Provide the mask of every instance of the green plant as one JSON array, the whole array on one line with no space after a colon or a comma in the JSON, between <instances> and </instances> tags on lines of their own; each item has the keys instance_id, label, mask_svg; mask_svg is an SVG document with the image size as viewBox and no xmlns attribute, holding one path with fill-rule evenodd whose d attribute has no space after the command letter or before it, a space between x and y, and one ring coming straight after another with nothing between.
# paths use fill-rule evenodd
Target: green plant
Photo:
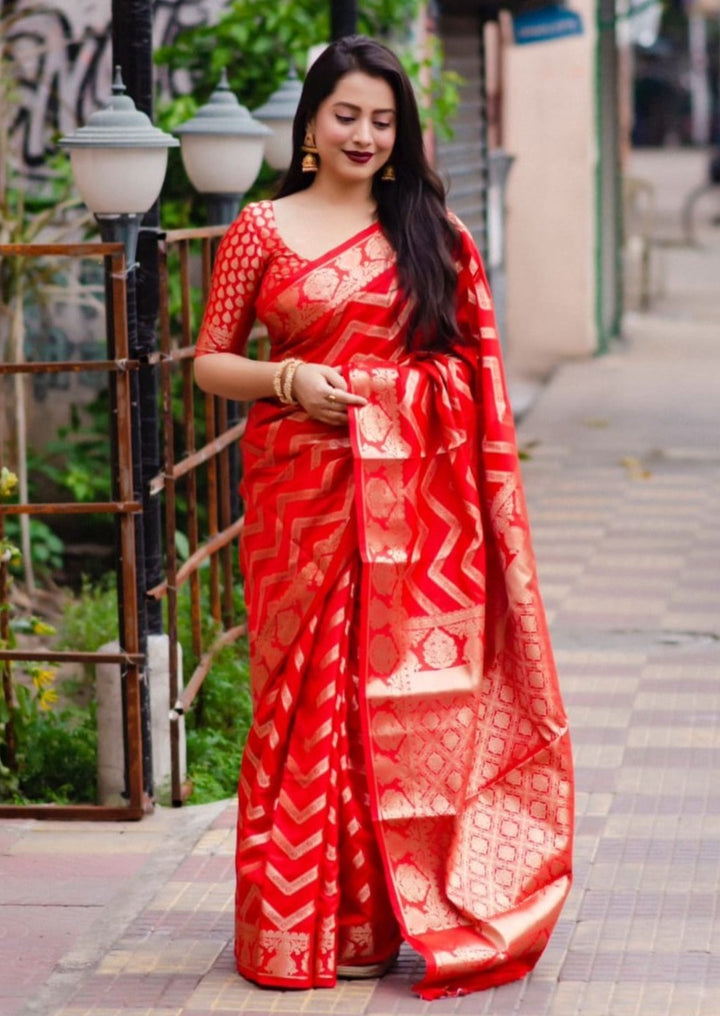
<instances>
[{"instance_id":1,"label":"green plant","mask_svg":"<svg viewBox=\"0 0 720 1016\"><path fill-rule=\"evenodd\" d=\"M29 518L29 525L30 547L34 574L38 576L47 576L63 567L65 546L62 540L48 524L39 519ZM19 541L21 537L20 525L17 518L9 518L6 524L6 537L13 542ZM13 572L19 576L24 575L25 571L22 555L18 553L12 568Z\"/></svg>"},{"instance_id":2,"label":"green plant","mask_svg":"<svg viewBox=\"0 0 720 1016\"><path fill-rule=\"evenodd\" d=\"M57 803L95 803L97 799L97 737L95 705L92 701L86 708L69 705L55 711L35 714L28 724L20 795L23 802L34 801Z\"/></svg>"},{"instance_id":3,"label":"green plant","mask_svg":"<svg viewBox=\"0 0 720 1016\"><path fill-rule=\"evenodd\" d=\"M92 582L86 577L82 581L81 591L77 597L68 599L64 607L61 619L58 624L58 645L60 649L81 648L85 651L92 652L99 650L101 646L117 638L118 624L116 581L114 573L107 573L99 579Z\"/></svg>"},{"instance_id":4,"label":"green plant","mask_svg":"<svg viewBox=\"0 0 720 1016\"><path fill-rule=\"evenodd\" d=\"M25 667L25 674L31 683L15 682L13 714L16 742L14 763L8 766L6 743L0 746L0 799L10 799L17 803L41 802L64 803L94 803L96 799L97 739L94 702L82 708L69 703L56 709L60 695L66 691L65 686L56 687L56 675L53 669L42 663ZM0 706L0 721L7 723L8 711L4 702Z\"/></svg>"},{"instance_id":5,"label":"green plant","mask_svg":"<svg viewBox=\"0 0 720 1016\"><path fill-rule=\"evenodd\" d=\"M108 443L108 424L110 413L108 392L105 388L89 403L80 408L74 404L69 407L69 423L57 429L57 436L43 444L42 452L34 451L30 458L30 465L33 472L51 481L53 485L67 493L76 501L102 501L108 499L111 488L111 467Z\"/></svg>"},{"instance_id":6,"label":"green plant","mask_svg":"<svg viewBox=\"0 0 720 1016\"><path fill-rule=\"evenodd\" d=\"M219 652L196 700L186 716L187 767L189 780L193 788L190 803L202 803L230 796L236 791L240 757L252 713L248 676L247 642L242 639ZM108 574L102 582L85 581L80 595L67 602L58 626L58 644L60 648L81 647L91 652L117 635L117 604L114 575ZM190 675L199 661L193 650L189 585L181 588L178 599L178 624L185 677ZM221 630L210 616L208 589L203 584L201 608L203 646L208 647ZM244 609L240 587L235 590L235 607L238 617L242 616Z\"/></svg>"},{"instance_id":7,"label":"green plant","mask_svg":"<svg viewBox=\"0 0 720 1016\"><path fill-rule=\"evenodd\" d=\"M221 650L215 657L210 671L192 708L186 716L187 772L192 788L191 803L203 803L231 796L236 792L240 758L252 717L252 708L249 684L247 641L243 638ZM190 676L198 661L192 649L189 592L186 586L181 592L178 607L179 637L182 645L185 676ZM208 647L219 632L219 626L210 619L209 598L205 587L201 607L203 622L203 645ZM244 603L239 585L235 590L235 611L238 618L244 617Z\"/></svg>"},{"instance_id":8,"label":"green plant","mask_svg":"<svg viewBox=\"0 0 720 1016\"><path fill-rule=\"evenodd\" d=\"M420 56L412 49L403 51L400 55L403 65L410 78L416 83L416 88L421 98L419 109L424 129L432 128L442 140L450 140L453 136L452 120L457 110L460 96L459 89L463 79L457 72L443 68L443 52L440 40L435 36L427 40L424 54Z\"/></svg>"},{"instance_id":9,"label":"green plant","mask_svg":"<svg viewBox=\"0 0 720 1016\"><path fill-rule=\"evenodd\" d=\"M23 803L32 800L59 802L95 800L96 737L93 707L81 709L71 703L57 707L64 687L59 688L56 670L53 664L30 661L14 666L10 658L0 661L2 692L0 697L0 799ZM26 641L53 635L56 629L34 616L12 616L9 592L12 581L9 567L20 559L20 552L3 530L4 516L0 516L0 649L17 649L19 637ZM0 501L9 501L14 495L18 485L16 476L4 466L0 474Z\"/></svg>"}]
</instances>

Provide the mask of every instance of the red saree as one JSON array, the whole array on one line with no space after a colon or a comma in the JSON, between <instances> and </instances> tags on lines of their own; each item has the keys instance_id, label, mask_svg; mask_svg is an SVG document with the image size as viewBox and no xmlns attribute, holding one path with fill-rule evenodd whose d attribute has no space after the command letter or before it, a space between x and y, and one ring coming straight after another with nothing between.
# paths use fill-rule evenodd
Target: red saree
<instances>
[{"instance_id":1,"label":"red saree","mask_svg":"<svg viewBox=\"0 0 720 1016\"><path fill-rule=\"evenodd\" d=\"M240 973L263 985L304 988L334 985L337 965L385 960L404 939L425 958L426 974L416 989L424 998L461 994L516 979L534 967L546 944L570 887L573 813L571 749L540 597L491 302L478 253L463 227L458 286L458 321L466 342L457 356L413 357L405 353L406 306L398 289L392 251L376 225L315 261L303 260L285 247L275 227L270 201L247 207L222 242L197 352L242 351L255 315L269 328L273 360L291 356L338 366L369 405L351 413L349 433L312 421L302 410L267 399L253 404L243 444L245 523L241 549L249 621L254 718L240 769L235 952Z\"/></svg>"}]
</instances>

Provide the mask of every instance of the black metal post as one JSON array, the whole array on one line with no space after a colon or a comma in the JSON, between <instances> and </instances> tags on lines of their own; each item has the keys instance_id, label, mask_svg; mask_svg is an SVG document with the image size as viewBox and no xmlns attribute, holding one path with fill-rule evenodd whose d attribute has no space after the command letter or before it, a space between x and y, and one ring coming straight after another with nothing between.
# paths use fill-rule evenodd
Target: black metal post
<instances>
[{"instance_id":1,"label":"black metal post","mask_svg":"<svg viewBox=\"0 0 720 1016\"><path fill-rule=\"evenodd\" d=\"M159 408L157 370L146 363L149 355L157 349L157 322L159 307L158 241L160 224L158 202L143 217L137 252L136 313L138 326L130 339L130 355L141 360L140 386L142 488L146 589L161 583L163 576L161 504L159 498L149 496L149 482L160 469ZM153 120L152 4L151 0L112 0L113 65L120 65L125 85L137 108ZM148 634L162 633L162 615L160 601L146 602Z\"/></svg>"},{"instance_id":2,"label":"black metal post","mask_svg":"<svg viewBox=\"0 0 720 1016\"><path fill-rule=\"evenodd\" d=\"M141 652L147 654L147 635L162 632L161 603L148 603L147 590L162 581L162 526L160 501L149 494L149 482L160 468L158 387L155 367L147 365L147 356L157 349L156 325L159 305L158 249L159 211L157 202L144 216L137 248L137 267L129 273L127 292L128 305L129 355L143 364L139 372L137 388L137 421L133 434L134 456L138 463L136 496L143 502L143 513L136 523L136 558L138 617ZM112 0L112 32L113 66L120 66L124 83L137 108L153 119L152 0ZM150 798L153 794L152 744L150 698L147 666L141 681L144 788Z\"/></svg>"},{"instance_id":3,"label":"black metal post","mask_svg":"<svg viewBox=\"0 0 720 1016\"><path fill-rule=\"evenodd\" d=\"M356 0L331 0L331 38L334 40L349 35L354 35L357 31L357 5Z\"/></svg>"},{"instance_id":4,"label":"black metal post","mask_svg":"<svg viewBox=\"0 0 720 1016\"><path fill-rule=\"evenodd\" d=\"M157 368L147 362L150 355L157 347L156 325L159 308L158 244L160 234L157 225L149 225L148 218L157 220L157 203L144 217L138 241L136 292L137 323L136 342L129 352L140 360L139 389L141 441L141 469L146 589L159 585L164 576L163 561L161 502L159 496L150 496L150 480L160 472L160 450L159 397ZM149 634L161 634L163 629L161 601L146 597L143 589Z\"/></svg>"},{"instance_id":5,"label":"black metal post","mask_svg":"<svg viewBox=\"0 0 720 1016\"><path fill-rule=\"evenodd\" d=\"M235 193L226 194L218 193L209 193L204 195L206 204L208 225L212 226L219 225L230 225L238 214L243 195Z\"/></svg>"}]
</instances>

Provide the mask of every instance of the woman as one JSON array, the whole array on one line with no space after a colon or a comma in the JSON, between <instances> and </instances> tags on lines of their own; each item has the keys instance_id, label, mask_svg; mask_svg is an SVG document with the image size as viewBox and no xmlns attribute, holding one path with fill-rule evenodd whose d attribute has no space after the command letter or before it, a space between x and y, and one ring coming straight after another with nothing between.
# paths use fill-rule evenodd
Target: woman
<instances>
[{"instance_id":1,"label":"woman","mask_svg":"<svg viewBox=\"0 0 720 1016\"><path fill-rule=\"evenodd\" d=\"M355 37L334 42L309 69L295 121L293 161L277 198L247 206L223 238L197 346L196 381L207 392L252 402L243 443L245 520L241 549L249 621L254 718L240 770L235 951L240 974L266 986L306 988L334 985L338 976L375 976L391 963L404 939L426 960L426 975L416 989L425 998L459 994L516 979L534 966L546 943L570 885L572 807L570 746L537 584L491 302L479 255L465 227L445 210L443 186L427 164L412 87L393 53L374 41ZM266 326L272 343L269 363L246 358L245 341L255 316Z\"/></svg>"}]
</instances>

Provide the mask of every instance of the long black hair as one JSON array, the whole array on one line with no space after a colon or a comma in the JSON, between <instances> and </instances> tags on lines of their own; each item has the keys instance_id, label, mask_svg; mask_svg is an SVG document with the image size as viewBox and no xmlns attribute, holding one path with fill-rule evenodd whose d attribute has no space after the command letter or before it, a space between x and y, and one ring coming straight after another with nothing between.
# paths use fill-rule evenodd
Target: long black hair
<instances>
[{"instance_id":1,"label":"long black hair","mask_svg":"<svg viewBox=\"0 0 720 1016\"><path fill-rule=\"evenodd\" d=\"M308 188L313 176L302 172L302 146L308 126L321 104L334 90L340 78L354 70L384 79L392 89L396 105L396 138L390 161L395 171L396 182L381 181L379 172L372 180L372 194L377 206L379 224L396 253L400 285L412 304L408 341L410 350L447 351L458 335L455 310L457 274L454 259L458 244L458 234L446 211L444 185L427 161L417 104L411 83L396 55L380 42L361 36L348 36L335 41L326 48L308 70L294 121L292 161L276 196L282 197Z\"/></svg>"}]
</instances>

